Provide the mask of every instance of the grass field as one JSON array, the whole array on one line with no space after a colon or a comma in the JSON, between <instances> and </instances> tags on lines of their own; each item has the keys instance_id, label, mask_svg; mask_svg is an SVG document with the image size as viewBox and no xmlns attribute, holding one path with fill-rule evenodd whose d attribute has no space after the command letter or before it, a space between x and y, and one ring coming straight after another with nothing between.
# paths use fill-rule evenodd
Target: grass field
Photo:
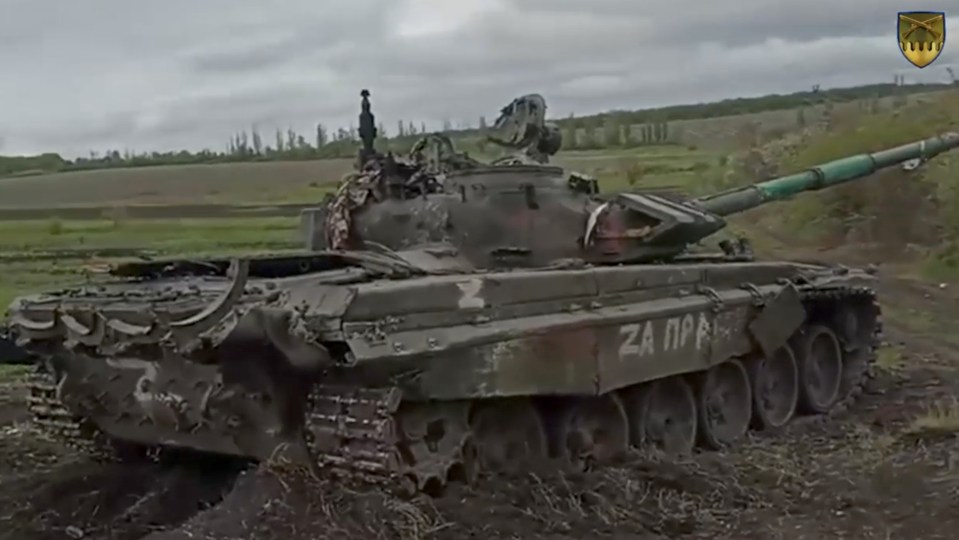
<instances>
[{"instance_id":1,"label":"grass field","mask_svg":"<svg viewBox=\"0 0 959 540\"><path fill-rule=\"evenodd\" d=\"M5 275L0 284L0 305L6 306L18 295L81 282L85 279L85 266L92 262L114 260L114 254L121 253L128 257L140 254L151 256L259 252L296 248L298 220L294 218L239 219L91 221L40 220L36 221L0 221L0 264Z\"/></svg>"},{"instance_id":2,"label":"grass field","mask_svg":"<svg viewBox=\"0 0 959 540\"><path fill-rule=\"evenodd\" d=\"M350 159L149 167L61 173L28 177L0 179L0 209L42 209L72 206L110 207L132 205L239 204L302 203L320 200L353 167ZM669 183L673 174L680 179L698 164L714 160L713 153L694 151L678 146L663 146L630 150L567 152L557 157L556 164L600 176L606 181L617 183L616 173L637 164L654 168Z\"/></svg>"},{"instance_id":3,"label":"grass field","mask_svg":"<svg viewBox=\"0 0 959 540\"><path fill-rule=\"evenodd\" d=\"M352 168L352 161L343 160L329 160L199 165L184 165L86 171L15 178L0 179L0 208L44 208L81 205L100 206L139 204L247 203L318 199L323 196L319 185L334 183Z\"/></svg>"}]
</instances>

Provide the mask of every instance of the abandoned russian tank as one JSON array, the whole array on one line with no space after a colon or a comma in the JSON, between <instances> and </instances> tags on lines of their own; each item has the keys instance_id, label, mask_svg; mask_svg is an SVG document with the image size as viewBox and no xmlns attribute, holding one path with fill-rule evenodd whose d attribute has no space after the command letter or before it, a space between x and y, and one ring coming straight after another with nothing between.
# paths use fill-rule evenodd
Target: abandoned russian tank
<instances>
[{"instance_id":1,"label":"abandoned russian tank","mask_svg":"<svg viewBox=\"0 0 959 540\"><path fill-rule=\"evenodd\" d=\"M265 460L282 456L318 470L433 493L454 477L471 481L481 472L524 469L550 455L559 465L580 467L614 458L634 445L688 453L698 444L719 449L735 443L749 429L781 428L797 414L826 414L844 405L861 390L881 332L873 275L863 270L779 261L756 262L745 242L724 242L718 254L693 254L686 249L725 227L725 216L797 194L864 177L881 168L905 164L907 169L959 144L955 133L888 150L845 158L800 173L693 200L641 191L604 196L591 179L545 164L559 146L557 132L543 121L546 106L538 95L524 96L507 107L494 127L494 141L517 150L513 157L486 165L456 152L443 136L428 137L406 161L375 152L373 118L364 92L359 167L327 205L303 214L310 251L244 258L129 263L114 268L115 281L16 299L10 307L10 327L21 345L46 359L30 399L37 421L79 441L109 442L126 447L180 447Z\"/></svg>"}]
</instances>

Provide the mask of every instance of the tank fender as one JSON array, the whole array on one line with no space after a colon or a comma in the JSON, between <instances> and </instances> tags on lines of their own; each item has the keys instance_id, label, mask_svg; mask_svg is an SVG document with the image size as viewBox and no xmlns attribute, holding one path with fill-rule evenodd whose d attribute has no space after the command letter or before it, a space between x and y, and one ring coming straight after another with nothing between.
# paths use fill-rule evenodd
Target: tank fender
<instances>
[{"instance_id":1,"label":"tank fender","mask_svg":"<svg viewBox=\"0 0 959 540\"><path fill-rule=\"evenodd\" d=\"M792 283L788 283L776 294L766 301L758 291L754 296L759 312L751 322L748 327L751 336L759 345L767 356L772 356L804 322L807 314L798 289ZM749 284L743 287L749 289Z\"/></svg>"},{"instance_id":2,"label":"tank fender","mask_svg":"<svg viewBox=\"0 0 959 540\"><path fill-rule=\"evenodd\" d=\"M230 278L230 283L226 291L216 300L198 313L183 320L172 321L168 324L175 333L190 334L199 334L211 328L224 318L244 292L249 273L249 261L245 259L235 259L231 263L226 275Z\"/></svg>"},{"instance_id":3,"label":"tank fender","mask_svg":"<svg viewBox=\"0 0 959 540\"><path fill-rule=\"evenodd\" d=\"M305 320L297 314L284 309L257 307L250 310L243 316L234 330L227 339L247 343L268 343L281 353L293 368L299 371L314 373L332 364L332 358L328 350L318 342L318 336L309 330Z\"/></svg>"}]
</instances>

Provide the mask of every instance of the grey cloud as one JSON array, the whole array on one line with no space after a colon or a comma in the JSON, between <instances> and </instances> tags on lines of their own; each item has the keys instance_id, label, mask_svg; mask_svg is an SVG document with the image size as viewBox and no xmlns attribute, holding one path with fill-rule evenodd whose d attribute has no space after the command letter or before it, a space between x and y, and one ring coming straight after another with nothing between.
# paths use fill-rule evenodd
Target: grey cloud
<instances>
[{"instance_id":1,"label":"grey cloud","mask_svg":"<svg viewBox=\"0 0 959 540\"><path fill-rule=\"evenodd\" d=\"M678 6L664 2L644 4L618 0L599 0L592 2L580 2L572 0L515 0L516 4L547 17L558 12L574 13L580 15L646 21L649 26L641 41L653 41L666 38L671 42L680 41L694 42L713 41L731 45L759 43L771 37L798 40L809 40L824 36L868 36L891 32L894 27L897 11L902 9L902 2L879 0L873 2L857 1L808 0L801 2L754 0L740 0L736 2L688 2Z\"/></svg>"},{"instance_id":2,"label":"grey cloud","mask_svg":"<svg viewBox=\"0 0 959 540\"><path fill-rule=\"evenodd\" d=\"M321 4L303 4L301 9L268 16L265 21L252 22L248 21L233 28L228 38L208 42L182 55L189 68L201 75L277 69L291 63L303 62L321 58L323 51L342 43L376 36L384 23L385 11L379 1L355 0L348 10L332 10Z\"/></svg>"},{"instance_id":3,"label":"grey cloud","mask_svg":"<svg viewBox=\"0 0 959 540\"><path fill-rule=\"evenodd\" d=\"M292 60L291 55L291 47L294 51L297 40L292 36L254 42L233 43L219 50L202 51L197 53L187 53L184 57L189 69L201 73L228 73L247 72L274 67L279 67Z\"/></svg>"},{"instance_id":4,"label":"grey cloud","mask_svg":"<svg viewBox=\"0 0 959 540\"><path fill-rule=\"evenodd\" d=\"M891 80L893 73L905 73L910 80L945 80L944 66L959 62L959 47L950 43L936 64L920 72L900 57L892 31L901 3L888 0L825 1L740 0L736 3L694 0L678 4L609 0L459 0L458 4L433 2L445 12L400 25L413 0L288 0L278 3L229 0L130 2L123 0L0 0L0 62L6 69L0 84L0 119L9 152L61 151L69 155L105 148L163 149L221 147L231 133L257 123L268 141L273 128L290 126L307 135L319 120L334 128L355 123L359 88L371 88L377 115L390 132L398 119L424 120L436 128L444 118L469 120L492 115L517 93L543 92L554 115L654 106L805 89L814 84L832 86ZM457 10L465 13L456 31L426 31L457 18ZM941 10L947 3L931 1L923 7Z\"/></svg>"}]
</instances>

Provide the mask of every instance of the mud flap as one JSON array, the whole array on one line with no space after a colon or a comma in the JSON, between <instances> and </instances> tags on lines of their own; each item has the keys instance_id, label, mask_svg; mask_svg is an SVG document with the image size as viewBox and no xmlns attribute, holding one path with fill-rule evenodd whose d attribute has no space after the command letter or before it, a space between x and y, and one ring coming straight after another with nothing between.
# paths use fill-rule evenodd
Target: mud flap
<instances>
[{"instance_id":1,"label":"mud flap","mask_svg":"<svg viewBox=\"0 0 959 540\"><path fill-rule=\"evenodd\" d=\"M760 312L749 325L749 330L753 338L760 346L766 356L772 356L804 322L807 314L798 290L793 284L789 284L779 291L777 295L765 303Z\"/></svg>"}]
</instances>

